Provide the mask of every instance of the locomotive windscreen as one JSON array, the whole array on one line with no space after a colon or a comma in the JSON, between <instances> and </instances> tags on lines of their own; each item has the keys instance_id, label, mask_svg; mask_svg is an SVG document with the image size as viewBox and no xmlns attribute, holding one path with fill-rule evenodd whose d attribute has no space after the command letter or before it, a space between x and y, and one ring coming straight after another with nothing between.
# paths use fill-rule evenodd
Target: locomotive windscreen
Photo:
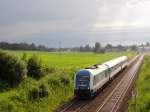
<instances>
[{"instance_id":1,"label":"locomotive windscreen","mask_svg":"<svg viewBox=\"0 0 150 112\"><path fill-rule=\"evenodd\" d=\"M77 80L89 80L91 78L89 76L83 75L79 75L77 78Z\"/></svg>"}]
</instances>

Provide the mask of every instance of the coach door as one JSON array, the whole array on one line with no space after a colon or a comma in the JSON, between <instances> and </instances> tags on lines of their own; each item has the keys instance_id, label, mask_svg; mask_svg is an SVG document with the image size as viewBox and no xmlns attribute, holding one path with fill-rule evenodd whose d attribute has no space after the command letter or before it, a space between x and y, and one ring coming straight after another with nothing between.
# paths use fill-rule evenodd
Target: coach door
<instances>
[{"instance_id":1,"label":"coach door","mask_svg":"<svg viewBox=\"0 0 150 112\"><path fill-rule=\"evenodd\" d=\"M109 80L109 76L110 72L109 69L106 69L105 72L105 79L106 77L108 81Z\"/></svg>"}]
</instances>

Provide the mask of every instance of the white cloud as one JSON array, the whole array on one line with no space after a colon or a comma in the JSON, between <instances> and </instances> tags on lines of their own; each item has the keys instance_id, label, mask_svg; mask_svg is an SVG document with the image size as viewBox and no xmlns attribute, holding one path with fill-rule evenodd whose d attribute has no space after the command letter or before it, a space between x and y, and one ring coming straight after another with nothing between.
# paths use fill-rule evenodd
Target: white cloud
<instances>
[{"instance_id":1,"label":"white cloud","mask_svg":"<svg viewBox=\"0 0 150 112\"><path fill-rule=\"evenodd\" d=\"M109 0L105 0L104 2L98 1L100 2L102 7L100 7L99 13L99 17L98 15L97 19L93 25L93 29L100 29L104 28L113 29L118 29L129 28L129 30L133 28L141 28L150 27L150 15L148 13L150 10L150 1L146 0L115 0L111 0L111 3L108 3Z\"/></svg>"}]
</instances>

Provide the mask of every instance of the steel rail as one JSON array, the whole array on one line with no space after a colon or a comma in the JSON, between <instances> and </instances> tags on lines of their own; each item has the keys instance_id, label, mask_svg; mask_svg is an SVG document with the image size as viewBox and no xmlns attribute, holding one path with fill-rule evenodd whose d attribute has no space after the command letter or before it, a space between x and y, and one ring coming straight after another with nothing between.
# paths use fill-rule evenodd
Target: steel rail
<instances>
[{"instance_id":1,"label":"steel rail","mask_svg":"<svg viewBox=\"0 0 150 112\"><path fill-rule=\"evenodd\" d=\"M134 66L126 73L131 75L127 75L124 77L123 78L114 89L104 101L100 107L98 107L98 109L94 112L115 112L113 111L117 109L116 108L118 109L119 108L119 104L118 103L123 97L126 93L131 84L133 79L137 73L140 66L142 62L143 58L143 57L142 55L139 59L139 61L137 61L134 65L136 66ZM129 82L126 82L127 81Z\"/></svg>"}]
</instances>

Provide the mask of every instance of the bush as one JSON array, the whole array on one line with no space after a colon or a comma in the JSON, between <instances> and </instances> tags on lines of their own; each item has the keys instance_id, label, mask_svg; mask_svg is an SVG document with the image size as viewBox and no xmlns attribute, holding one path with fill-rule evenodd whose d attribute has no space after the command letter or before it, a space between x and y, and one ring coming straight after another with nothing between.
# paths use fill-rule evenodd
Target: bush
<instances>
[{"instance_id":1,"label":"bush","mask_svg":"<svg viewBox=\"0 0 150 112\"><path fill-rule=\"evenodd\" d=\"M49 73L54 73L55 72L55 68L51 68L53 67L49 68L51 67L45 67L44 71L48 74Z\"/></svg>"},{"instance_id":2,"label":"bush","mask_svg":"<svg viewBox=\"0 0 150 112\"><path fill-rule=\"evenodd\" d=\"M48 84L51 86L61 86L61 83L59 79L57 78L52 78L48 80Z\"/></svg>"},{"instance_id":3,"label":"bush","mask_svg":"<svg viewBox=\"0 0 150 112\"><path fill-rule=\"evenodd\" d=\"M49 96L48 95L48 91L46 87L44 86L46 85L41 85L39 88L39 97L42 98Z\"/></svg>"},{"instance_id":4,"label":"bush","mask_svg":"<svg viewBox=\"0 0 150 112\"><path fill-rule=\"evenodd\" d=\"M27 75L32 77L36 79L38 79L43 75L42 72L42 64L40 59L35 55L33 55L28 61L27 65L27 69L28 69Z\"/></svg>"},{"instance_id":5,"label":"bush","mask_svg":"<svg viewBox=\"0 0 150 112\"><path fill-rule=\"evenodd\" d=\"M47 87L46 89L45 85L42 85L37 88L33 88L30 90L29 91L29 100L38 100L36 99L47 97L49 93L48 92Z\"/></svg>"},{"instance_id":6,"label":"bush","mask_svg":"<svg viewBox=\"0 0 150 112\"><path fill-rule=\"evenodd\" d=\"M0 112L17 112L17 110L15 106L12 102L4 101L2 102L0 102Z\"/></svg>"},{"instance_id":7,"label":"bush","mask_svg":"<svg viewBox=\"0 0 150 112\"><path fill-rule=\"evenodd\" d=\"M0 79L3 81L5 81L13 86L14 85L15 85L21 81L23 80L26 75L26 70L27 72L25 64L18 58L10 55L4 52L0 52Z\"/></svg>"},{"instance_id":8,"label":"bush","mask_svg":"<svg viewBox=\"0 0 150 112\"><path fill-rule=\"evenodd\" d=\"M21 59L26 62L27 60L27 54L25 53L24 52Z\"/></svg>"},{"instance_id":9,"label":"bush","mask_svg":"<svg viewBox=\"0 0 150 112\"><path fill-rule=\"evenodd\" d=\"M69 78L65 77L62 77L61 75L60 79L62 84L67 85L71 84L70 83L70 82Z\"/></svg>"},{"instance_id":10,"label":"bush","mask_svg":"<svg viewBox=\"0 0 150 112\"><path fill-rule=\"evenodd\" d=\"M10 85L5 81L1 81L0 79L0 92L4 91L2 92L9 90L10 89Z\"/></svg>"},{"instance_id":11,"label":"bush","mask_svg":"<svg viewBox=\"0 0 150 112\"><path fill-rule=\"evenodd\" d=\"M30 90L29 91L29 100L35 100L39 98L39 89L38 88L34 88Z\"/></svg>"}]
</instances>

